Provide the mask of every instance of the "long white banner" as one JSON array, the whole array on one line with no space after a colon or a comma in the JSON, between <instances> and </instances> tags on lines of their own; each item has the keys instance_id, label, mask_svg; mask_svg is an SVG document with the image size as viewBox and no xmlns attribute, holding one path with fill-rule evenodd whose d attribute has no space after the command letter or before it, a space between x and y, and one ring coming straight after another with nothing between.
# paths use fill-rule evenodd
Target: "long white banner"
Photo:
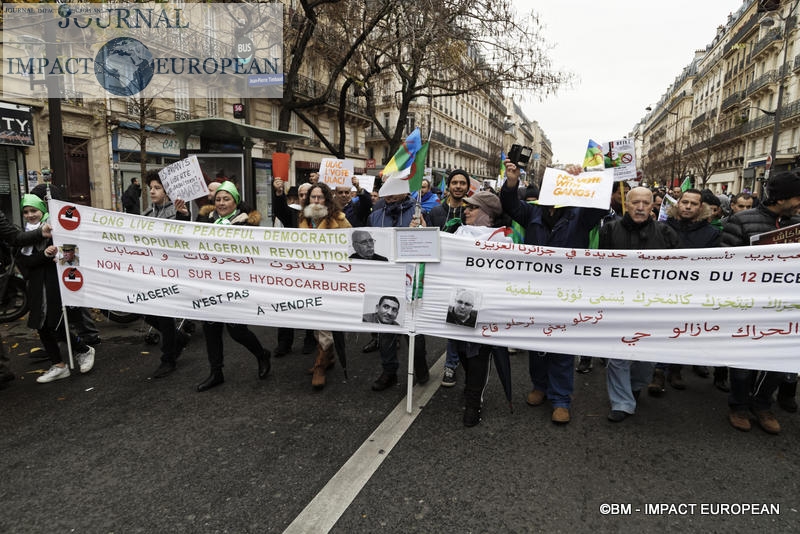
<instances>
[{"instance_id":1,"label":"long white banner","mask_svg":"<svg viewBox=\"0 0 800 534\"><path fill-rule=\"evenodd\" d=\"M441 262L425 265L424 298L411 304L407 298L410 280L405 264L396 261L394 229L373 228L331 231L212 225L149 218L51 201L54 241L59 247L60 288L65 304L214 321L346 331L409 332L549 352L694 364L720 365L800 372L800 245L789 244L725 249L618 251L567 249L478 241L441 234ZM366 246L373 260L360 260L353 243Z\"/></svg>"}]
</instances>

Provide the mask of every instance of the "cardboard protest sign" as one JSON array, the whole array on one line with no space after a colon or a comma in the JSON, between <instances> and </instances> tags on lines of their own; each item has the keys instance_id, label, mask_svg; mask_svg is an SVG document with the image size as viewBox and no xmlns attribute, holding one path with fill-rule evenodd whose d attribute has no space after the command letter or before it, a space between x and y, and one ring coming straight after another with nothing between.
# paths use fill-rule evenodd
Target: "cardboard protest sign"
<instances>
[{"instance_id":1,"label":"cardboard protest sign","mask_svg":"<svg viewBox=\"0 0 800 534\"><path fill-rule=\"evenodd\" d=\"M338 186L347 186L348 188L352 186L351 180L354 173L354 160L330 158L323 158L320 165L319 180L334 189Z\"/></svg>"},{"instance_id":2,"label":"cardboard protest sign","mask_svg":"<svg viewBox=\"0 0 800 534\"><path fill-rule=\"evenodd\" d=\"M546 168L540 190L539 203L545 205L602 208L608 208L610 204L610 199L614 178L614 169L607 169L600 171L585 172L578 175L573 175L558 169Z\"/></svg>"},{"instance_id":3,"label":"cardboard protest sign","mask_svg":"<svg viewBox=\"0 0 800 534\"><path fill-rule=\"evenodd\" d=\"M174 163L162 169L159 174L162 184L169 198L173 200L180 199L188 202L208 195L208 189L196 156L193 155Z\"/></svg>"}]
</instances>

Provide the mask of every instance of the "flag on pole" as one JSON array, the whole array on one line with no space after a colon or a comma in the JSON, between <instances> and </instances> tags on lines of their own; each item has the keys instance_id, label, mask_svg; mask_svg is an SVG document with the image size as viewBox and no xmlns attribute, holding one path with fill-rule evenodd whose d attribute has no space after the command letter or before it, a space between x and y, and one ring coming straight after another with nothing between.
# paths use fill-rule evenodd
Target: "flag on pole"
<instances>
[{"instance_id":1,"label":"flag on pole","mask_svg":"<svg viewBox=\"0 0 800 534\"><path fill-rule=\"evenodd\" d=\"M414 158L414 160L411 166L411 172L408 178L410 192L416 191L420 191L425 172L425 166L429 145L426 141L417 152Z\"/></svg>"},{"instance_id":2,"label":"flag on pole","mask_svg":"<svg viewBox=\"0 0 800 534\"><path fill-rule=\"evenodd\" d=\"M583 165L585 171L601 170L605 168L604 155L603 156L602 146L596 142L590 139L588 145L584 160Z\"/></svg>"},{"instance_id":3,"label":"flag on pole","mask_svg":"<svg viewBox=\"0 0 800 534\"><path fill-rule=\"evenodd\" d=\"M687 190L692 188L692 184L689 176L687 176L682 183L680 187L682 192L684 192Z\"/></svg>"},{"instance_id":4,"label":"flag on pole","mask_svg":"<svg viewBox=\"0 0 800 534\"><path fill-rule=\"evenodd\" d=\"M408 136L401 146L382 171L384 175L389 175L403 170L411 166L414 161L415 156L422 146L421 135L419 128L415 128L413 132Z\"/></svg>"}]
</instances>

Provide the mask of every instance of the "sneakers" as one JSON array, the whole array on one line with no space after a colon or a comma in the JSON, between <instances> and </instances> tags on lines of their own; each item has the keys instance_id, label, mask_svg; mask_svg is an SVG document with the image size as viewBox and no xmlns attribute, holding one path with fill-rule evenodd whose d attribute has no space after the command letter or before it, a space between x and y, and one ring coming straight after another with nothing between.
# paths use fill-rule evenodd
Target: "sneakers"
<instances>
[{"instance_id":1,"label":"sneakers","mask_svg":"<svg viewBox=\"0 0 800 534\"><path fill-rule=\"evenodd\" d=\"M748 413L744 411L739 411L731 410L729 413L729 421L732 426L738 430L746 432L751 430L751 425L750 418Z\"/></svg>"},{"instance_id":2,"label":"sneakers","mask_svg":"<svg viewBox=\"0 0 800 534\"><path fill-rule=\"evenodd\" d=\"M80 372L83 373L87 373L93 368L95 355L95 349L90 346L87 352L77 354L77 359L79 364Z\"/></svg>"},{"instance_id":3,"label":"sneakers","mask_svg":"<svg viewBox=\"0 0 800 534\"><path fill-rule=\"evenodd\" d=\"M48 383L57 380L67 378L70 376L70 372L69 368L65 365L64 367L60 367L54 364L49 370L36 379L38 383Z\"/></svg>"},{"instance_id":4,"label":"sneakers","mask_svg":"<svg viewBox=\"0 0 800 534\"><path fill-rule=\"evenodd\" d=\"M442 387L452 387L456 385L456 370L445 366L441 383Z\"/></svg>"},{"instance_id":5,"label":"sneakers","mask_svg":"<svg viewBox=\"0 0 800 534\"><path fill-rule=\"evenodd\" d=\"M463 419L463 423L465 427L473 427L480 423L481 419L481 409L476 407L466 407L464 412Z\"/></svg>"},{"instance_id":6,"label":"sneakers","mask_svg":"<svg viewBox=\"0 0 800 534\"><path fill-rule=\"evenodd\" d=\"M542 405L546 397L545 392L535 389L528 393L526 400L527 404L531 406L537 406Z\"/></svg>"},{"instance_id":7,"label":"sneakers","mask_svg":"<svg viewBox=\"0 0 800 534\"><path fill-rule=\"evenodd\" d=\"M656 397L661 396L665 391L665 377L663 369L655 369L653 375L651 383L648 386L648 394Z\"/></svg>"},{"instance_id":8,"label":"sneakers","mask_svg":"<svg viewBox=\"0 0 800 534\"><path fill-rule=\"evenodd\" d=\"M570 413L568 408L564 407L556 407L552 413L551 419L553 423L560 424L566 424L570 422Z\"/></svg>"},{"instance_id":9,"label":"sneakers","mask_svg":"<svg viewBox=\"0 0 800 534\"><path fill-rule=\"evenodd\" d=\"M378 379L373 383L372 388L373 391L382 391L387 389L397 384L398 380L397 374L388 374L384 372L380 375Z\"/></svg>"},{"instance_id":10,"label":"sneakers","mask_svg":"<svg viewBox=\"0 0 800 534\"><path fill-rule=\"evenodd\" d=\"M581 356L577 367L576 372L583 374L589 373L592 368L592 358L590 357Z\"/></svg>"},{"instance_id":11,"label":"sneakers","mask_svg":"<svg viewBox=\"0 0 800 534\"><path fill-rule=\"evenodd\" d=\"M780 425L775 416L770 410L753 411L759 424L764 431L771 434L779 434L781 429Z\"/></svg>"}]
</instances>

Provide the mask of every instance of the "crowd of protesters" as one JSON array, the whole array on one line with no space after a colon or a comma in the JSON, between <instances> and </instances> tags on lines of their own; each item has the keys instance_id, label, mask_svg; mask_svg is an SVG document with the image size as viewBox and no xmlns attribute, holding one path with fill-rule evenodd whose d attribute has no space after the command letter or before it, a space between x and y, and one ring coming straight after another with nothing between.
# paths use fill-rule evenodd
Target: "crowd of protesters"
<instances>
[{"instance_id":1,"label":"crowd of protesters","mask_svg":"<svg viewBox=\"0 0 800 534\"><path fill-rule=\"evenodd\" d=\"M790 171L774 174L764 186L765 199L746 192L728 196L689 187L632 187L623 182L615 183L608 209L545 206L538 202L539 188L523 181L520 170L511 160L505 160L506 176L498 192L486 185L477 188L467 171L454 169L438 185L425 178L419 191L381 197L377 189L367 192L354 177L351 186L331 189L313 172L298 188L277 176L273 181L272 202L275 226L315 229L428 226L449 233L485 239L507 239L517 230L520 243L561 247L617 249L730 247L748 245L750 235L800 223L800 174ZM553 423L563 425L570 423L575 373L592 373L594 360L604 362L610 407L607 420L618 424L634 414L642 391L657 398L670 389L686 389L682 366L668 361L656 363L529 351L528 358L531 387L525 399L532 408L549 404ZM713 386L728 394L730 424L740 431L750 431L753 421L770 434L780 433L780 425L772 409L773 400L786 412L796 412L797 374L719 367L713 369ZM507 348L448 340L441 386L456 386L458 366L465 371L463 424L468 427L479 424L491 353L509 352ZM272 355L246 325L206 322L203 326L211 375L196 388L203 392L223 383L222 335L225 330L256 357L259 379L266 378L271 368L271 356L282 357L293 351L294 329L278 328L278 344ZM235 184L224 179L210 183L208 202L199 209L195 220L206 223L258 225L262 214L243 203ZM337 353L344 360L347 336L342 332L305 330L302 354L314 354L309 369L313 390L326 386L326 372L335 365ZM30 266L29 291L53 290L54 259L60 253L46 237L20 250L20 262ZM38 330L53 365L38 381L45 382L68 377L57 342L68 334L58 330L58 310L47 308L45 316L32 313L28 324ZM405 335L373 334L361 352L378 352L381 371L371 389L381 392L398 384L398 349ZM177 368L176 360L188 342L188 335L177 328L174 318L148 317L148 323L162 331L161 363L151 378L165 378ZM174 203L167 197L155 172L143 177L150 192L151 206L144 215L189 220L187 205L177 198ZM364 322L396 324L399 307L396 297L381 296L373 313L365 314ZM360 229L352 233L355 260L388 261L376 253L370 232ZM448 312L448 322L467 325L473 316L474 295L465 290ZM48 216L43 199L27 195L22 203L29 229L38 229ZM430 381L424 336L416 335L414 380L421 385ZM81 372L88 372L94 363L94 350L77 338L72 341L78 349ZM712 372L704 366L692 366L690 371L702 378L712 378ZM568 165L567 172L578 173L581 167Z\"/></svg>"}]
</instances>

